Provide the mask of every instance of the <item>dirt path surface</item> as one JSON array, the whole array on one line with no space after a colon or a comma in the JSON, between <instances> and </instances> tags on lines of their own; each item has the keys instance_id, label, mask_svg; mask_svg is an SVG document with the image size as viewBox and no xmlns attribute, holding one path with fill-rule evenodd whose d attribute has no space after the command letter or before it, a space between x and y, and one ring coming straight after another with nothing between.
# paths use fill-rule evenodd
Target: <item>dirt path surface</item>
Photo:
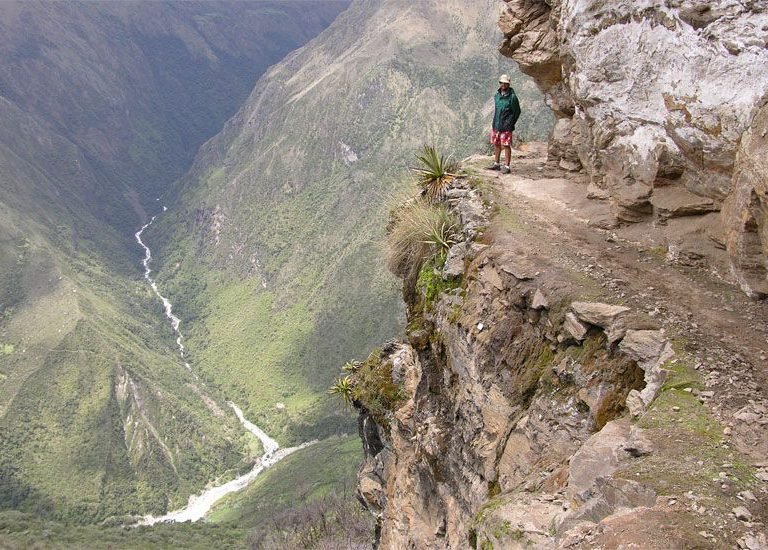
<instances>
[{"instance_id":1,"label":"dirt path surface","mask_svg":"<svg viewBox=\"0 0 768 550\"><path fill-rule=\"evenodd\" d=\"M725 252L717 242L715 214L673 217L667 220L650 220L623 226L616 226L609 201L587 198L590 191L586 175L567 172L547 162L545 144L530 144L526 150L515 151L510 175L482 169L482 176L492 180L501 218L508 217L506 223L523 225L532 238L527 243L516 239L508 245L512 251L549 264L554 263L584 275L602 296L612 296L616 301L646 314L683 347L707 385L700 398L726 428L725 433L740 450L753 457L756 465L768 467L768 352L768 303L751 301L730 281ZM474 157L470 163L476 167L488 164L487 157ZM498 240L506 237L502 234L493 236Z\"/></svg>"}]
</instances>

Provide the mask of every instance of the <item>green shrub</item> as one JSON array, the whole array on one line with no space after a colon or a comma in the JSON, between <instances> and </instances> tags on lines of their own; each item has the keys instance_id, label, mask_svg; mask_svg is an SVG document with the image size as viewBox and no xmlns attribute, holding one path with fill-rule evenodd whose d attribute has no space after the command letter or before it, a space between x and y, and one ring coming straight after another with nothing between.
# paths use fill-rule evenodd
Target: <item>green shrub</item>
<instances>
[{"instance_id":1,"label":"green shrub","mask_svg":"<svg viewBox=\"0 0 768 550\"><path fill-rule=\"evenodd\" d=\"M401 387L392 380L392 362L382 357L382 351L378 349L373 351L365 361L361 363L354 374L350 376L352 388L352 399L364 406L375 422L380 426L386 428L389 424L389 417L391 412L397 409L406 397Z\"/></svg>"},{"instance_id":2,"label":"green shrub","mask_svg":"<svg viewBox=\"0 0 768 550\"><path fill-rule=\"evenodd\" d=\"M461 283L460 279L455 279L443 280L442 276L439 270L439 266L430 261L424 264L421 269L417 278L416 287L424 299L424 307L427 311L432 307L442 293L459 287Z\"/></svg>"}]
</instances>

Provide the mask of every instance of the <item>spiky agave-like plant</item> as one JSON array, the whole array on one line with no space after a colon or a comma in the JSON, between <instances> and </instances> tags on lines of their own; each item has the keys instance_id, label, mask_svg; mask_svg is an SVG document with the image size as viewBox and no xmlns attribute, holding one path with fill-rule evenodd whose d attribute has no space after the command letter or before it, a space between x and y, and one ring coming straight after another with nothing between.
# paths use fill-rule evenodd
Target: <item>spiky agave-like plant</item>
<instances>
[{"instance_id":1,"label":"spiky agave-like plant","mask_svg":"<svg viewBox=\"0 0 768 550\"><path fill-rule=\"evenodd\" d=\"M338 395L344 402L346 406L351 407L353 400L353 384L350 376L349 375L337 379L333 386L329 388L327 393L334 395Z\"/></svg>"},{"instance_id":2,"label":"spiky agave-like plant","mask_svg":"<svg viewBox=\"0 0 768 550\"><path fill-rule=\"evenodd\" d=\"M421 166L410 168L416 175L418 183L425 198L430 202L437 202L442 198L445 191L453 180L457 177L458 164L450 158L438 153L435 147L428 145L424 145L422 154L416 154L416 158L421 164Z\"/></svg>"},{"instance_id":3,"label":"spiky agave-like plant","mask_svg":"<svg viewBox=\"0 0 768 550\"><path fill-rule=\"evenodd\" d=\"M359 370L362 366L362 362L358 361L348 361L342 366L342 370L351 374L353 374Z\"/></svg>"}]
</instances>

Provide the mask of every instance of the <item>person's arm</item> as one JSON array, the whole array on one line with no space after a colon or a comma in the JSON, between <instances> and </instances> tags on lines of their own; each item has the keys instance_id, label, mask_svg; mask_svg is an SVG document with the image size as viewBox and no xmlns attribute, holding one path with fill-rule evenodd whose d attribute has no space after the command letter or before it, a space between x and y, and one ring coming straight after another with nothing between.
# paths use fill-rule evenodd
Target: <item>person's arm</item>
<instances>
[{"instance_id":1,"label":"person's arm","mask_svg":"<svg viewBox=\"0 0 768 550\"><path fill-rule=\"evenodd\" d=\"M521 115L521 110L518 98L517 98L516 94L513 93L511 105L512 115L512 120L514 126Z\"/></svg>"}]
</instances>

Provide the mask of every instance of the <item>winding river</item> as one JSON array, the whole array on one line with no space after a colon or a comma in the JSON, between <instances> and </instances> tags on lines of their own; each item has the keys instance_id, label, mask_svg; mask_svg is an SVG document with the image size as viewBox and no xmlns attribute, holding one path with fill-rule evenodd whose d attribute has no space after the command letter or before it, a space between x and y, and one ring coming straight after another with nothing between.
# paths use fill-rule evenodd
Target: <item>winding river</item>
<instances>
[{"instance_id":1,"label":"winding river","mask_svg":"<svg viewBox=\"0 0 768 550\"><path fill-rule=\"evenodd\" d=\"M278 443L257 426L246 419L238 405L228 402L244 429L255 436L261 441L264 453L249 472L226 483L208 488L198 495L190 495L187 506L161 516L146 515L137 525L153 525L157 523L195 521L202 519L210 510L215 503L228 494L239 491L247 486L262 472L294 452L314 444L317 441L311 441L295 447L281 449ZM144 276L157 296L164 305L166 317L168 318L177 337L176 341L185 367L191 371L191 366L185 359L185 349L183 343L183 335L180 330L181 320L174 315L171 302L161 294L156 283L152 277L149 265L152 257L150 248L141 239L143 232L155 221L156 215L135 234L136 240L146 253L142 263L144 270ZM164 212L168 209L163 207Z\"/></svg>"}]
</instances>

